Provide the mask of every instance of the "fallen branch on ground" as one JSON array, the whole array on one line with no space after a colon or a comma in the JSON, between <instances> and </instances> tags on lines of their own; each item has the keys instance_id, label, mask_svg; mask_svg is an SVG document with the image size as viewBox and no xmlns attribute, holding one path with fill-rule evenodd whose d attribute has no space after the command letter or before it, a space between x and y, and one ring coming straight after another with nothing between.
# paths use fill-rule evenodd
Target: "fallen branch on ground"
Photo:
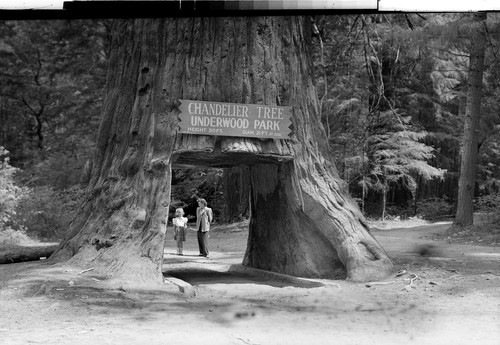
<instances>
[{"instance_id":1,"label":"fallen branch on ground","mask_svg":"<svg viewBox=\"0 0 500 345\"><path fill-rule=\"evenodd\" d=\"M59 245L55 245L31 246L17 246L6 249L3 253L0 254L0 264L6 264L20 262L33 261L40 260L40 258L48 258L56 250Z\"/></svg>"},{"instance_id":2,"label":"fallen branch on ground","mask_svg":"<svg viewBox=\"0 0 500 345\"><path fill-rule=\"evenodd\" d=\"M395 283L397 283L397 281L390 281L386 282L370 282L365 284L366 287L370 287L376 285L385 285Z\"/></svg>"}]
</instances>

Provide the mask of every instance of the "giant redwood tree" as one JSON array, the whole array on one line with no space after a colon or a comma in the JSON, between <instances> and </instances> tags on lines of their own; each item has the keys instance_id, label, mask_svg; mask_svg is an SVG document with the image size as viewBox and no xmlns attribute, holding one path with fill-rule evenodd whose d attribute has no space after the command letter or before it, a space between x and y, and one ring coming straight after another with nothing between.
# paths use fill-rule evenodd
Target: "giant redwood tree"
<instances>
[{"instance_id":1,"label":"giant redwood tree","mask_svg":"<svg viewBox=\"0 0 500 345\"><path fill-rule=\"evenodd\" d=\"M162 281L163 242L170 196L171 168L193 165L220 167L248 167L250 178L250 230L244 264L273 271L307 277L346 277L357 282L386 277L392 271L392 262L368 231L368 225L347 193L345 184L340 180L328 154L325 133L319 119L319 103L315 88L310 53L310 25L307 18L287 17L213 18L182 18L118 20L113 24L109 74L102 121L85 201L73 222L67 236L52 258L89 267L129 283L150 285ZM282 140L181 134L177 132L180 99L291 106L293 133L290 140Z\"/></svg>"}]
</instances>

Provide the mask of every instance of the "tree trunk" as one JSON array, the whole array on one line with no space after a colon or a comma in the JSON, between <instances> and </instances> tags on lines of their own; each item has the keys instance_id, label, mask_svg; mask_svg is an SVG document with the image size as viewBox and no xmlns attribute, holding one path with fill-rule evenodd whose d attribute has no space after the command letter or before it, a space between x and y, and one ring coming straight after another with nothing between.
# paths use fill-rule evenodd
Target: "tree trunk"
<instances>
[{"instance_id":1,"label":"tree trunk","mask_svg":"<svg viewBox=\"0 0 500 345\"><path fill-rule=\"evenodd\" d=\"M71 225L65 240L50 259L56 261L68 260L68 263L86 268L94 268L97 274L115 281L117 285L140 288L161 287L163 283L161 267L163 259L163 246L170 199L170 187L171 171L170 158L174 143L177 120L174 102L168 100L168 92L178 87L179 75L173 76L164 64L167 57L176 59L177 55L166 51L179 39L167 33L166 20L146 19L116 20L112 26L110 61L107 80L107 92L93 160L90 165L91 173L86 192L86 198Z\"/></svg>"},{"instance_id":2,"label":"tree trunk","mask_svg":"<svg viewBox=\"0 0 500 345\"><path fill-rule=\"evenodd\" d=\"M227 222L231 222L240 221L249 217L249 213L250 207L249 203L250 187L250 172L248 166L240 166L226 169L224 172L224 189L225 197L224 220Z\"/></svg>"},{"instance_id":3,"label":"tree trunk","mask_svg":"<svg viewBox=\"0 0 500 345\"><path fill-rule=\"evenodd\" d=\"M19 262L31 261L40 260L41 257L46 258L53 254L56 249L57 249L58 245L45 245L43 246L16 246L8 249L0 254L0 264L5 264Z\"/></svg>"},{"instance_id":4,"label":"tree trunk","mask_svg":"<svg viewBox=\"0 0 500 345\"><path fill-rule=\"evenodd\" d=\"M385 221L386 208L387 202L387 195L388 189L386 184L385 181L382 187L382 205L381 220L384 221Z\"/></svg>"},{"instance_id":5,"label":"tree trunk","mask_svg":"<svg viewBox=\"0 0 500 345\"><path fill-rule=\"evenodd\" d=\"M467 98L464 127L464 137L462 147L462 151L459 184L457 211L454 224L458 226L464 226L473 224L473 202L475 186L476 169L478 156L478 135L481 111L482 83L484 67L485 43L486 39L484 26L486 21L487 14L483 12L474 14L475 27L471 39L472 44L471 49L469 66Z\"/></svg>"},{"instance_id":6,"label":"tree trunk","mask_svg":"<svg viewBox=\"0 0 500 345\"><path fill-rule=\"evenodd\" d=\"M223 168L245 165L249 167L251 179L251 218L248 243L244 263L254 267L303 276L338 276L341 271L350 279L360 281L384 278L392 271L392 262L370 234L365 220L346 192L346 188L329 159L325 132L319 120L319 103L314 85L310 52L310 24L307 19L299 17L279 17L223 18L207 17L203 18L182 18L119 20L114 23L107 97L85 203L72 224L68 235L54 257L94 268L132 284L160 282L166 218L169 204L171 167L199 165ZM292 106L293 135L291 140L258 139L177 134L179 99L221 101L225 102Z\"/></svg>"},{"instance_id":7,"label":"tree trunk","mask_svg":"<svg viewBox=\"0 0 500 345\"><path fill-rule=\"evenodd\" d=\"M351 199L344 193L345 187L341 181L331 173L333 168L329 163L314 155L307 155L300 159L280 165L256 165L251 168L252 187L250 231L244 264L259 268L298 276L336 278L346 277L355 281L375 280L386 276L392 267L389 259L372 236L366 230L366 224Z\"/></svg>"}]
</instances>

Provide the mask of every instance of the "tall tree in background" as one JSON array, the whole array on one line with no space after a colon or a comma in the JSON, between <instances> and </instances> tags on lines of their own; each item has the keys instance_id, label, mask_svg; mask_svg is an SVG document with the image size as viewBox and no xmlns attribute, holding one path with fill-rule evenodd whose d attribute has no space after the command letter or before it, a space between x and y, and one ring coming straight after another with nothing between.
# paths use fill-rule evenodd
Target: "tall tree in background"
<instances>
[{"instance_id":1,"label":"tall tree in background","mask_svg":"<svg viewBox=\"0 0 500 345\"><path fill-rule=\"evenodd\" d=\"M393 266L383 249L369 233L366 221L347 193L345 188L329 158L325 133L319 118L319 103L315 88L309 49L311 34L310 22L301 17L254 17L250 18L185 18L118 20L113 24L110 69L108 74L107 93L86 200L59 249L53 256L53 260L69 260L74 264L93 267L102 274L132 285L162 284L163 243L170 196L171 167L177 164L230 165L244 164L250 166L251 196L251 217L247 249L243 264L274 271L303 276L336 276L342 273L354 281L379 279L391 273ZM189 99L292 106L295 137L290 140L268 140L176 134L179 99Z\"/></svg>"},{"instance_id":2,"label":"tall tree in background","mask_svg":"<svg viewBox=\"0 0 500 345\"><path fill-rule=\"evenodd\" d=\"M327 77L321 74L319 78L324 89L331 85L324 103L323 111L328 119L326 125L331 125L330 132L335 134L330 137L330 142L337 156L341 158L339 163L344 177L351 182L357 181L361 187L361 199L363 207L367 196L371 195L372 204L381 205L379 211L383 220L386 213L387 197L398 193L404 195L398 200L416 200L417 180L426 181L442 177L443 171L432 166L427 162L434 156L434 149L424 142L428 134L412 115L413 109L407 105L407 100L415 97L416 92L411 88L410 81L414 79L413 74L420 58L419 45L409 27L413 30L417 25L413 23L418 20L421 26L422 18L403 15L377 15L369 16L361 15L354 17L344 17L336 23L329 16L319 22L324 24L325 42L329 49L321 50L320 55L326 54L329 64L321 69L327 68L331 83L326 82Z\"/></svg>"},{"instance_id":3,"label":"tall tree in background","mask_svg":"<svg viewBox=\"0 0 500 345\"><path fill-rule=\"evenodd\" d=\"M103 90L108 59L107 54L107 29L105 21L63 20L52 21L0 21L0 74L0 125L1 129L0 144L4 146L11 152L13 164L23 169L41 184L52 184L61 189L78 181L79 172L92 151L100 118L100 109L104 97Z\"/></svg>"},{"instance_id":4,"label":"tall tree in background","mask_svg":"<svg viewBox=\"0 0 500 345\"><path fill-rule=\"evenodd\" d=\"M500 192L500 160L497 158L500 157L500 13L488 13L487 18L487 46L485 60L485 72L482 97L481 116L481 122L482 134L479 141L480 150L479 154L478 169L479 175L475 178L479 180L479 193L485 195L490 195Z\"/></svg>"},{"instance_id":5,"label":"tall tree in background","mask_svg":"<svg viewBox=\"0 0 500 345\"><path fill-rule=\"evenodd\" d=\"M250 196L250 171L248 167L244 166L240 166L236 167L228 168L224 170L224 198L225 196L224 220L228 222L239 221L243 219L247 219L250 215L249 194Z\"/></svg>"},{"instance_id":6,"label":"tall tree in background","mask_svg":"<svg viewBox=\"0 0 500 345\"><path fill-rule=\"evenodd\" d=\"M481 105L483 78L486 37L485 29L487 14L484 12L474 14L473 23L471 27L471 41L467 96L467 101L465 115L464 133L462 150L457 211L454 224L460 226L470 225L473 224L473 215L474 207L473 203L475 187L478 156L478 132L480 127Z\"/></svg>"}]
</instances>

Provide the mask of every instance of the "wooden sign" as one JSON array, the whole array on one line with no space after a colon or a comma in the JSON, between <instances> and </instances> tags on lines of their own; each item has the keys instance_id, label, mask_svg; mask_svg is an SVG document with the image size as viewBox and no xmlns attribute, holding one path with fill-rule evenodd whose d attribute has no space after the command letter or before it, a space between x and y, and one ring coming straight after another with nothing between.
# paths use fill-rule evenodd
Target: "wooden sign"
<instances>
[{"instance_id":1,"label":"wooden sign","mask_svg":"<svg viewBox=\"0 0 500 345\"><path fill-rule=\"evenodd\" d=\"M291 107L283 106L274 106L247 104L241 104L187 100L180 100L180 133L207 135L283 139L289 139L291 120Z\"/></svg>"}]
</instances>

